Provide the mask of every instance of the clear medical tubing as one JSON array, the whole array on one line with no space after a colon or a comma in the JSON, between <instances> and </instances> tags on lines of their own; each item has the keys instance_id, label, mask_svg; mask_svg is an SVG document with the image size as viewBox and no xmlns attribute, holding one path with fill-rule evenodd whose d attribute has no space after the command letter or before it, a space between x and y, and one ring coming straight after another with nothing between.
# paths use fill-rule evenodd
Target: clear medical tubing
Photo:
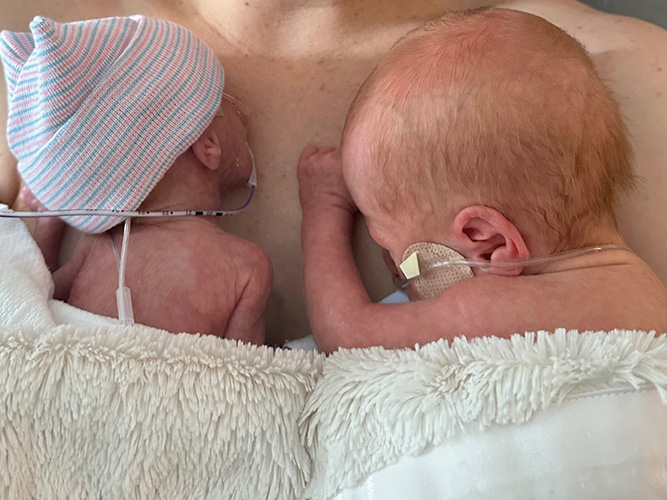
<instances>
[{"instance_id":1,"label":"clear medical tubing","mask_svg":"<svg viewBox=\"0 0 667 500\"><path fill-rule=\"evenodd\" d=\"M118 313L118 319L125 325L134 325L134 320L133 310L130 290L125 284L125 275L127 260L127 249L129 244L129 240L131 223L131 219L127 218L124 224L122 245L118 272L119 276L119 286L116 292L116 296Z\"/></svg>"},{"instance_id":2,"label":"clear medical tubing","mask_svg":"<svg viewBox=\"0 0 667 500\"><path fill-rule=\"evenodd\" d=\"M116 292L118 319L125 325L134 325L134 317L130 290L125 283L125 273L127 261L127 253L132 218L147 217L211 216L231 216L240 214L249 206L254 197L257 184L257 176L254 157L250 149L253 167L248 183L250 187L250 194L245 203L240 208L229 210L184 210L174 211L170 210L158 211L134 211L112 210L84 209L48 210L37 212L18 212L10 209L0 210L0 217L17 218L59 217L70 216L99 216L122 217L126 218L124 225L120 260L118 264L119 286ZM117 252L114 245L114 252Z\"/></svg>"},{"instance_id":3,"label":"clear medical tubing","mask_svg":"<svg viewBox=\"0 0 667 500\"><path fill-rule=\"evenodd\" d=\"M95 216L128 217L136 218L143 217L167 217L190 216L228 216L237 215L244 211L253 199L256 187L251 184L251 191L248 199L240 208L229 210L187 210L173 211L169 210L159 211L134 211L112 210L83 209L48 210L37 212L18 212L10 209L4 210L0 210L0 217L25 218L52 217L81 216Z\"/></svg>"},{"instance_id":4,"label":"clear medical tubing","mask_svg":"<svg viewBox=\"0 0 667 500\"><path fill-rule=\"evenodd\" d=\"M624 246L611 244L607 244L571 250L562 252L523 260L499 262L486 261L482 260L458 259L454 259L436 262L432 264L428 267L429 270L441 267L456 266L464 266L475 267L484 269L516 267L516 266L527 267L560 261L575 257L596 253L609 250L621 250L633 253L630 249Z\"/></svg>"},{"instance_id":5,"label":"clear medical tubing","mask_svg":"<svg viewBox=\"0 0 667 500\"><path fill-rule=\"evenodd\" d=\"M191 216L231 216L240 214L249 206L254 197L257 185L257 175L254 157L252 150L248 149L252 158L252 171L249 179L247 183L250 188L250 193L248 198L244 204L239 208L228 210L184 210L174 211L170 210L156 211L135 211L113 210L87 209L74 209L48 210L36 212L18 212L11 209L0 210L0 217L19 218L57 217L76 216L94 216L127 217L137 218L142 217L168 217Z\"/></svg>"}]
</instances>

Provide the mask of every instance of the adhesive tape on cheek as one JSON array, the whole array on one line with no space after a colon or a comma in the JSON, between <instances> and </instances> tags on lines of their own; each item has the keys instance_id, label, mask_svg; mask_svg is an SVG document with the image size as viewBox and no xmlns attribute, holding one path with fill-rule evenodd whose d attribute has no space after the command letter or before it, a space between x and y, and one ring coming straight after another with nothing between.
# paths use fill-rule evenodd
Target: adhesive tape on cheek
<instances>
[{"instance_id":1,"label":"adhesive tape on cheek","mask_svg":"<svg viewBox=\"0 0 667 500\"><path fill-rule=\"evenodd\" d=\"M423 242L419 242L408 247L404 253L400 267L406 278L411 279L410 283L421 297L425 299L436 297L463 280L474 277L470 266L460 265L443 266L433 268L434 264L445 261L465 259L462 255L450 248L440 244Z\"/></svg>"}]
</instances>

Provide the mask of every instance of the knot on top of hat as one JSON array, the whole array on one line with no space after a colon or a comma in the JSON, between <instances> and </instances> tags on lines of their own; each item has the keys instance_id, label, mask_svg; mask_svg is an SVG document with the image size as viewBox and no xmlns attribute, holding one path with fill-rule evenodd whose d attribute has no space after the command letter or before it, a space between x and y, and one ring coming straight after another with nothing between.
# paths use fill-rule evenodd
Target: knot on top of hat
<instances>
[{"instance_id":1,"label":"knot on top of hat","mask_svg":"<svg viewBox=\"0 0 667 500\"><path fill-rule=\"evenodd\" d=\"M56 24L49 19L41 16L35 16L31 22L29 27L35 39L42 37L46 38L55 34L56 32Z\"/></svg>"}]
</instances>

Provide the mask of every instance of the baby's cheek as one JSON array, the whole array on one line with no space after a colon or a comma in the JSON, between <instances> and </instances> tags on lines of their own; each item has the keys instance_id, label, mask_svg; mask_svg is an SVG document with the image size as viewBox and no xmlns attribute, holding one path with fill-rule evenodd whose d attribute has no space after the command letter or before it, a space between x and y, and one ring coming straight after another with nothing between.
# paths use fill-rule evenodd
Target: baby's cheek
<instances>
[{"instance_id":1,"label":"baby's cheek","mask_svg":"<svg viewBox=\"0 0 667 500\"><path fill-rule=\"evenodd\" d=\"M400 276L400 274L398 268L394 262L389 251L383 248L382 253L383 259L386 265L390 271L394 276Z\"/></svg>"}]
</instances>

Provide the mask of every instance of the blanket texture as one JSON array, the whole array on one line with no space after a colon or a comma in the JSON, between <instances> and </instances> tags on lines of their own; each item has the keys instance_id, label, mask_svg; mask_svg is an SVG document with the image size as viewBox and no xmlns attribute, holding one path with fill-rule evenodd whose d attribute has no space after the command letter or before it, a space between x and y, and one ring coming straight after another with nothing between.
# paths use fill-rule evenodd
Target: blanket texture
<instances>
[{"instance_id":1,"label":"blanket texture","mask_svg":"<svg viewBox=\"0 0 667 500\"><path fill-rule=\"evenodd\" d=\"M564 332L517 335L510 339L484 338L437 342L412 350L391 351L380 348L341 351L327 358L313 353L244 345L216 338L185 334L177 335L139 325L125 328L112 319L96 316L51 299L53 283L36 246L21 221L0 218L0 499L82 499L95 498L263 500L326 499L405 456L418 454L472 428L493 431L493 426L522 424L539 411L558 411L559 401L593 390L657 388L667 402L667 338L650 332Z\"/></svg>"},{"instance_id":2,"label":"blanket texture","mask_svg":"<svg viewBox=\"0 0 667 500\"><path fill-rule=\"evenodd\" d=\"M310 460L299 440L297 420L319 370L318 358L306 352L294 353L204 337L153 332L141 328L121 329L61 326L46 330L1 330L0 342L0 497L14 500L38 498L148 498L293 499L299 497L310 475Z\"/></svg>"},{"instance_id":3,"label":"blanket texture","mask_svg":"<svg viewBox=\"0 0 667 500\"><path fill-rule=\"evenodd\" d=\"M537 410L552 409L565 399L593 391L610 391L621 388L658 388L663 402L667 404L667 335L633 331L585 332L559 330L554 333L515 335L510 340L489 337L470 340L458 338L451 343L440 341L412 350L391 351L380 348L340 351L330 356L324 366L324 372L308 400L301 423L304 442L314 460L313 475L304 496L315 500L327 499L343 488L356 486L370 474L398 461L401 457L417 455L431 447L441 445L468 429L527 422Z\"/></svg>"},{"instance_id":4,"label":"blanket texture","mask_svg":"<svg viewBox=\"0 0 667 500\"><path fill-rule=\"evenodd\" d=\"M311 461L299 439L298 417L321 369L322 357L302 351L292 352L240 344L212 337L170 333L139 325L125 328L112 319L94 315L51 299L53 284L40 253L21 220L0 219L0 433L0 498L16 500L39 498L60 499L116 498L131 499L294 499L300 496L310 476Z\"/></svg>"}]
</instances>

